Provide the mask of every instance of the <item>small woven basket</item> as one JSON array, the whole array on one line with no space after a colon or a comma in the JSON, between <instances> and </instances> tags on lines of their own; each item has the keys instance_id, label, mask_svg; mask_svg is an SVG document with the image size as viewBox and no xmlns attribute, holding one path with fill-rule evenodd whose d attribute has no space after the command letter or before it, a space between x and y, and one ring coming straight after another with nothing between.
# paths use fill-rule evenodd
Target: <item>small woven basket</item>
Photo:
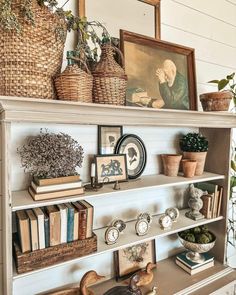
<instances>
[{"instance_id":1,"label":"small woven basket","mask_svg":"<svg viewBox=\"0 0 236 295\"><path fill-rule=\"evenodd\" d=\"M127 81L127 77L125 73L124 66L123 56L119 49L110 45L111 44L106 44L101 47L102 52L100 61L98 63L93 72L94 81L93 86L93 99L95 103L106 104L124 105L125 101ZM122 67L115 61L114 56L114 52L118 52L122 62Z\"/></svg>"},{"instance_id":2,"label":"small woven basket","mask_svg":"<svg viewBox=\"0 0 236 295\"><path fill-rule=\"evenodd\" d=\"M41 98L46 99L51 99L55 98L55 92L53 82L54 76L60 73L63 55L64 43L65 40L57 36L56 31L60 28L66 36L66 24L64 20L57 15L52 13L46 6L40 6L36 0L32 0L32 10L35 16L35 26L26 22L19 12L23 0L13 0L12 9L19 20L21 27L21 31L18 35L16 32L8 32L0 28L0 54L1 58L0 63L0 95Z\"/></svg>"},{"instance_id":3,"label":"small woven basket","mask_svg":"<svg viewBox=\"0 0 236 295\"><path fill-rule=\"evenodd\" d=\"M81 102L92 103L92 96L93 78L86 64L82 60L72 57L70 59L81 62L84 66L86 71L82 70L77 64L68 65L62 74L58 75L55 80L55 84L57 95L59 100L80 101Z\"/></svg>"}]
</instances>

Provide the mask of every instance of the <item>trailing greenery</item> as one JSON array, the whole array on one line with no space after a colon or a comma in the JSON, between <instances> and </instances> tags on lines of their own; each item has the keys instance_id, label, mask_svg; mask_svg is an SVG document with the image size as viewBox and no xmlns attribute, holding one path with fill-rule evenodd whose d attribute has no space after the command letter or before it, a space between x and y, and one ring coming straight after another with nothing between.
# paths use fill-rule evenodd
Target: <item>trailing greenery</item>
<instances>
[{"instance_id":1,"label":"trailing greenery","mask_svg":"<svg viewBox=\"0 0 236 295\"><path fill-rule=\"evenodd\" d=\"M66 22L67 28L69 32L73 30L78 32L78 43L75 50L79 53L79 58L89 61L97 61L98 57L98 49L100 45L111 41L110 35L103 24L97 21L88 21L86 17L82 17L74 16L71 11L65 11L63 8L64 6L69 0L61 7L58 7L58 2L55 0L35 0L41 6L45 6L53 13L57 15ZM32 7L32 3L34 0L21 0L19 7L12 9L12 5L14 0L0 0L0 29L9 32L15 32L20 33L22 28L22 20L29 24L33 26L35 25L35 16ZM60 39L65 40L65 34L63 26L59 25L55 31L56 36L62 38ZM96 31L99 29L100 34Z\"/></svg>"},{"instance_id":2,"label":"trailing greenery","mask_svg":"<svg viewBox=\"0 0 236 295\"><path fill-rule=\"evenodd\" d=\"M228 75L224 78L220 80L212 80L207 83L212 83L217 84L218 88L218 91L225 90L229 90L232 94L233 99L235 107L236 105L236 84L234 79L235 75L235 72L231 73L233 74Z\"/></svg>"},{"instance_id":3,"label":"trailing greenery","mask_svg":"<svg viewBox=\"0 0 236 295\"><path fill-rule=\"evenodd\" d=\"M203 136L199 133L189 133L185 135L180 139L179 144L182 151L187 152L206 152L208 149L208 140Z\"/></svg>"},{"instance_id":4,"label":"trailing greenery","mask_svg":"<svg viewBox=\"0 0 236 295\"><path fill-rule=\"evenodd\" d=\"M51 178L75 175L77 175L76 168L82 166L83 158L83 149L76 140L73 139L70 135L63 133L49 133L46 129L45 131L41 129L39 134L28 139L27 143L17 149L17 151L21 158L22 167L24 168L25 172L29 172L33 176L41 178Z\"/></svg>"}]
</instances>

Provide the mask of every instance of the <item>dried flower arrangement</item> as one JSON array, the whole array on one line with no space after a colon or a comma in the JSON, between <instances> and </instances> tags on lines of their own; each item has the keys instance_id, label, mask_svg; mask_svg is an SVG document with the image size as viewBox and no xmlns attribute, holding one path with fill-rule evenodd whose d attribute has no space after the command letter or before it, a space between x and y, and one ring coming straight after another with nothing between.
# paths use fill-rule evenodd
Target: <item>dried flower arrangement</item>
<instances>
[{"instance_id":1,"label":"dried flower arrangement","mask_svg":"<svg viewBox=\"0 0 236 295\"><path fill-rule=\"evenodd\" d=\"M40 178L52 178L75 175L77 174L76 167L81 167L83 160L83 149L76 140L73 139L70 135L63 133L50 133L46 130L41 129L39 135L31 137L26 144L18 148L17 151L21 158L22 167L24 168L25 172L29 172L32 176Z\"/></svg>"}]
</instances>

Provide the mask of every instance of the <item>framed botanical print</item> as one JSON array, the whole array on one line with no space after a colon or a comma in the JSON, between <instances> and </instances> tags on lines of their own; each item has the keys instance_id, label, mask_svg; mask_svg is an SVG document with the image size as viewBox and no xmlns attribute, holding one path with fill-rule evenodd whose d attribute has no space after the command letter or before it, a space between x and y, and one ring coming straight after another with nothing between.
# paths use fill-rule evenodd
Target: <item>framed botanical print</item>
<instances>
[{"instance_id":1,"label":"framed botanical print","mask_svg":"<svg viewBox=\"0 0 236 295\"><path fill-rule=\"evenodd\" d=\"M123 132L123 127L121 126L114 126L98 125L98 154L103 155L108 154L112 154L114 153L114 149L119 138L122 136Z\"/></svg>"},{"instance_id":2,"label":"framed botanical print","mask_svg":"<svg viewBox=\"0 0 236 295\"><path fill-rule=\"evenodd\" d=\"M116 275L117 280L128 277L129 276L135 272L141 269L146 267L146 266L149 262L156 263L155 246L155 240L150 240L152 241L149 241L138 244L122 249L119 250L114 253L114 259Z\"/></svg>"},{"instance_id":3,"label":"framed botanical print","mask_svg":"<svg viewBox=\"0 0 236 295\"><path fill-rule=\"evenodd\" d=\"M117 155L111 154L113 155L96 155L95 157L96 173L96 179L97 183L107 183L119 181L126 181L127 179L127 169L126 156L125 154Z\"/></svg>"},{"instance_id":4,"label":"framed botanical print","mask_svg":"<svg viewBox=\"0 0 236 295\"><path fill-rule=\"evenodd\" d=\"M144 36L137 34L121 30L120 36L121 40L121 46L124 56L126 73L128 77L128 81L126 97L126 105L133 106L187 110L197 110L197 97L195 71L195 62L194 49Z\"/></svg>"}]
</instances>

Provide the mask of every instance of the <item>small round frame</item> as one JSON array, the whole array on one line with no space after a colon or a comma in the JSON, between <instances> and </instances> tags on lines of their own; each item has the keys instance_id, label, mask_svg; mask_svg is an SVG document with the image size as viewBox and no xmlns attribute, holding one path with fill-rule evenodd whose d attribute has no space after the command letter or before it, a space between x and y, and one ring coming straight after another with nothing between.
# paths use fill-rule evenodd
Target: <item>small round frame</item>
<instances>
[{"instance_id":1,"label":"small round frame","mask_svg":"<svg viewBox=\"0 0 236 295\"><path fill-rule=\"evenodd\" d=\"M147 154L145 146L142 140L137 136L133 134L124 134L118 141L115 148L115 153L118 154L126 154L127 158L127 164L128 178L131 179L135 179L139 177L143 172L146 166Z\"/></svg>"}]
</instances>

